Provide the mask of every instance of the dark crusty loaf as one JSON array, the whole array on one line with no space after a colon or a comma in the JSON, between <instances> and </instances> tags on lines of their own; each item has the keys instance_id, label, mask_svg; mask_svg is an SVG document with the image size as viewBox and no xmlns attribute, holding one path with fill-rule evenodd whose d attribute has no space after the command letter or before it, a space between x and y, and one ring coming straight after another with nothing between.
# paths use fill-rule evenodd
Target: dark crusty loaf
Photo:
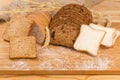
<instances>
[{"instance_id":1,"label":"dark crusty loaf","mask_svg":"<svg viewBox=\"0 0 120 80\"><path fill-rule=\"evenodd\" d=\"M73 47L73 45L80 31L80 28L82 24L88 24L92 22L92 14L88 9L83 6L76 4L69 4L64 6L53 16L53 17L49 27L51 36L51 41L49 41L53 44L60 45L68 47Z\"/></svg>"}]
</instances>

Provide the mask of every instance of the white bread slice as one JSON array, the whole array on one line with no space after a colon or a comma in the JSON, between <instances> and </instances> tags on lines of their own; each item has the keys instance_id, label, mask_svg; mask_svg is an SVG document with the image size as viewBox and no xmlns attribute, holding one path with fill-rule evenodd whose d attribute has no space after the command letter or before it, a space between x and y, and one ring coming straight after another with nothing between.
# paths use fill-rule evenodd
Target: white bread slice
<instances>
[{"instance_id":1,"label":"white bread slice","mask_svg":"<svg viewBox=\"0 0 120 80\"><path fill-rule=\"evenodd\" d=\"M105 35L105 31L99 30L94 29L87 25L82 25L80 31L80 33L76 40L74 44L74 49L82 51L85 51L89 53L94 56L98 55L97 54L98 49Z\"/></svg>"},{"instance_id":2,"label":"white bread slice","mask_svg":"<svg viewBox=\"0 0 120 80\"><path fill-rule=\"evenodd\" d=\"M90 24L91 27L95 29L102 30L103 30L107 33L106 34L101 44L102 45L108 47L112 47L114 44L116 40L119 36L118 34L120 33L116 32L117 31L113 28L109 28L98 25L92 24Z\"/></svg>"}]
</instances>

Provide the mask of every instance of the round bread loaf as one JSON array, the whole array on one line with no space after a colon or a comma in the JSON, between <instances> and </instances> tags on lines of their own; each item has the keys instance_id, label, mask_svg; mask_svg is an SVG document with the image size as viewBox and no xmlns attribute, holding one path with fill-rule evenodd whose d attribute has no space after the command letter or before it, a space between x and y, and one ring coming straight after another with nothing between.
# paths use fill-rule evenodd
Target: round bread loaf
<instances>
[{"instance_id":1,"label":"round bread loaf","mask_svg":"<svg viewBox=\"0 0 120 80\"><path fill-rule=\"evenodd\" d=\"M50 30L51 39L50 43L57 45L60 45L68 47L73 47L73 45L80 31L80 28L82 24L88 24L92 22L92 14L86 7L76 4L69 4L64 6L53 16L53 17L50 24L49 28Z\"/></svg>"}]
</instances>

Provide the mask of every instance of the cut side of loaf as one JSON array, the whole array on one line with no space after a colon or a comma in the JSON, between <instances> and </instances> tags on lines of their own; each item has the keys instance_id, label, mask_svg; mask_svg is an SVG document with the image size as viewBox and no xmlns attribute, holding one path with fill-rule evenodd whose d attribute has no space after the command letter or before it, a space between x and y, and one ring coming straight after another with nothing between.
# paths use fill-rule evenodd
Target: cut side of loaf
<instances>
[{"instance_id":1,"label":"cut side of loaf","mask_svg":"<svg viewBox=\"0 0 120 80\"><path fill-rule=\"evenodd\" d=\"M18 15L14 15L11 19L9 23L10 26L8 27L7 28L4 33L3 38L5 40L10 41L10 38L13 37L17 37L28 36L31 29L31 26L33 22L27 18L21 15L17 14Z\"/></svg>"},{"instance_id":2,"label":"cut side of loaf","mask_svg":"<svg viewBox=\"0 0 120 80\"><path fill-rule=\"evenodd\" d=\"M10 43L10 58L35 58L36 56L36 41L35 37L31 36L27 37L23 37L15 38L11 38Z\"/></svg>"},{"instance_id":3,"label":"cut side of loaf","mask_svg":"<svg viewBox=\"0 0 120 80\"><path fill-rule=\"evenodd\" d=\"M49 12L43 11L36 11L32 13L28 16L30 20L31 19L33 21L34 21L33 27L30 33L31 36L35 36L37 41L37 43L42 44L44 44L44 42L46 38L46 26L47 28L49 24L51 19L51 14L50 16Z\"/></svg>"},{"instance_id":4,"label":"cut side of loaf","mask_svg":"<svg viewBox=\"0 0 120 80\"><path fill-rule=\"evenodd\" d=\"M94 56L96 56L100 45L105 35L105 31L99 30L94 29L87 25L82 25L81 28L80 32L74 44L74 49L81 51L85 51Z\"/></svg>"},{"instance_id":5,"label":"cut side of loaf","mask_svg":"<svg viewBox=\"0 0 120 80\"><path fill-rule=\"evenodd\" d=\"M37 43L42 44L43 44L43 43L45 39L45 30L41 27L35 24L34 24L31 31L29 35L37 37L36 38Z\"/></svg>"},{"instance_id":6,"label":"cut side of loaf","mask_svg":"<svg viewBox=\"0 0 120 80\"><path fill-rule=\"evenodd\" d=\"M104 46L108 47L112 47L113 46L115 42L118 37L118 34L120 33L116 32L117 31L113 28L109 28L98 25L92 24L90 24L91 27L95 29L102 30L106 32L106 34L101 44Z\"/></svg>"}]
</instances>

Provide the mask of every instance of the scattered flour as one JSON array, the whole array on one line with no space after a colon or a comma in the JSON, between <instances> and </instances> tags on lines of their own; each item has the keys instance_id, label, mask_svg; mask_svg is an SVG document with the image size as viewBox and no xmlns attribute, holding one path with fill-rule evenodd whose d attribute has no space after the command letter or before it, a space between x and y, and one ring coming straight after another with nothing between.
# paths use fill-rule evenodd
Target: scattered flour
<instances>
[{"instance_id":1,"label":"scattered flour","mask_svg":"<svg viewBox=\"0 0 120 80\"><path fill-rule=\"evenodd\" d=\"M97 56L99 57L94 58L84 59L83 57L83 60L81 55L80 54L82 53L75 53L75 55L73 51L71 54L71 50L67 50L67 54L65 50L67 49L60 47L62 48L58 48L57 50L57 47L54 51L51 47L51 50L50 48L46 48L41 50L39 50L43 52L39 53L39 57L45 57L43 61L41 62L40 62L39 66L38 66L40 70L106 70L110 68L109 66L111 61L109 58L105 57ZM63 51L60 51L61 50Z\"/></svg>"},{"instance_id":2,"label":"scattered flour","mask_svg":"<svg viewBox=\"0 0 120 80\"><path fill-rule=\"evenodd\" d=\"M29 65L25 62L21 60L19 61L15 61L13 67L12 65L12 69L19 70L29 70Z\"/></svg>"}]
</instances>

